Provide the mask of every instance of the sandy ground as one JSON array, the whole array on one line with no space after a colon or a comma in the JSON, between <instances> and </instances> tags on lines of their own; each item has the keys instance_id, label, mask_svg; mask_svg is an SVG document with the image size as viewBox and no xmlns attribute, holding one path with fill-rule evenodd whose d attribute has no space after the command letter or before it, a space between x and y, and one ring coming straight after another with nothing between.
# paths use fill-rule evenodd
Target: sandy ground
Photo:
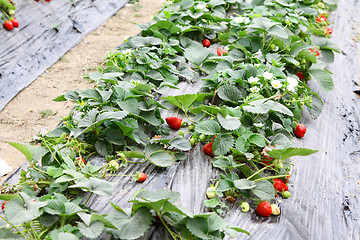
<instances>
[{"instance_id":1,"label":"sandy ground","mask_svg":"<svg viewBox=\"0 0 360 240\"><path fill-rule=\"evenodd\" d=\"M128 4L109 19L91 34L84 38L81 43L72 49L28 87L18 94L4 109L0 114L0 127L1 131L0 140L0 159L4 160L15 170L23 164L26 160L23 154L5 142L9 141L25 143L31 142L33 137L39 133L41 128L47 128L51 130L55 128L64 116L68 114L72 108L72 103L56 102L51 100L70 90L78 89L82 90L94 87L83 77L89 73L95 71L97 67L101 66L107 52L111 51L123 41L125 37L136 35L139 31L136 24L149 22L152 17L159 11L165 0L141 0L137 3L133 4ZM2 182L7 176L3 176L0 180Z\"/></svg>"}]
</instances>

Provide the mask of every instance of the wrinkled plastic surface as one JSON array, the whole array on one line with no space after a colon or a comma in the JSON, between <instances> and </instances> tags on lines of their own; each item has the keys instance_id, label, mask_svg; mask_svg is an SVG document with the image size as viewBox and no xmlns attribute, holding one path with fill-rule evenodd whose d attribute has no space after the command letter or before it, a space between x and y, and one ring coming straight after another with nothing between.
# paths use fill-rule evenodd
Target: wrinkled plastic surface
<instances>
[{"instance_id":1,"label":"wrinkled plastic surface","mask_svg":"<svg viewBox=\"0 0 360 240\"><path fill-rule=\"evenodd\" d=\"M43 1L37 2L33 0L18 0L16 5L17 9L15 15L20 23L20 27L11 31L6 31L2 26L0 30L0 111L4 108L9 101L18 93L32 82L49 67L74 46L79 43L82 39L115 13L129 1L127 0L74 0L73 2L69 0L54 0L50 2Z\"/></svg>"},{"instance_id":2,"label":"wrinkled plastic surface","mask_svg":"<svg viewBox=\"0 0 360 240\"><path fill-rule=\"evenodd\" d=\"M230 209L224 217L227 222L240 227L250 232L251 237L241 233L237 239L282 240L321 239L339 239L343 240L360 239L360 224L359 220L360 208L360 145L359 141L360 115L360 109L359 100L354 92L359 80L360 42L356 39L354 30L360 26L358 15L360 8L360 2L356 0L344 0L339 3L338 10L332 14L330 21L334 22L333 26L334 30L332 39L344 52L336 54L335 61L328 69L333 73L335 84L335 89L328 93L322 92L313 80L308 84L323 97L324 103L323 112L317 120L312 120L305 111L302 122L307 126L307 132L304 138L294 140L294 146L318 149L319 153L306 157L295 157L291 160L294 164L291 171L292 176L289 185L292 196L278 202L282 213L278 216L273 216L269 218L258 217L253 209L248 213L242 213L238 202L229 205ZM111 202L123 207L131 207L129 201L137 190L142 189L154 190L159 189L169 189L180 193L179 204L196 214L204 212L203 200L205 199L205 191L211 180L217 177L219 172L211 167L210 157L203 155L201 143L187 154L187 160L176 162L173 166L166 168L158 168L150 164L140 165L130 165L118 174L133 174L137 171L144 172L148 175L148 179L142 184L137 183L128 177L112 177L108 179L117 183L112 197L92 197L89 203L92 208L102 213L112 212ZM158 226L154 226L146 235L139 239L163 240L172 239L165 230ZM197 92L202 83L199 81L195 83L180 83L180 90L172 90L171 95ZM105 160L99 157L92 158L92 164L104 164ZM162 113L163 118L172 115L178 115L176 111L167 111ZM97 239L112 239L110 235L104 233ZM16 173L11 180L19 177Z\"/></svg>"}]
</instances>

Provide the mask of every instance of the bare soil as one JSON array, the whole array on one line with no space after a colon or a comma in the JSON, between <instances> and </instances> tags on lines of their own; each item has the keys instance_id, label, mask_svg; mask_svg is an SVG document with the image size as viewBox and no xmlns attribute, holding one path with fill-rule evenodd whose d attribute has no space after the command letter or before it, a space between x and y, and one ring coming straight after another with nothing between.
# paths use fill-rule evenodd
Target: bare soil
<instances>
[{"instance_id":1,"label":"bare soil","mask_svg":"<svg viewBox=\"0 0 360 240\"><path fill-rule=\"evenodd\" d=\"M8 144L7 141L23 143L30 143L33 137L39 134L41 128L54 129L59 123L63 116L68 115L74 104L67 102L55 102L51 100L68 91L77 89L82 90L91 88L94 86L83 77L89 73L95 71L103 62L107 53L113 51L126 37L135 35L140 31L135 25L148 22L160 9L165 0L141 0L137 3L133 4L128 4L109 19L91 34L82 40L82 42L68 52L55 64L44 72L41 76L28 87L19 93L4 109L0 114L0 127L1 131L0 140L0 159L4 160L15 170L25 162L26 158L17 150ZM7 177L0 178L1 182Z\"/></svg>"}]
</instances>

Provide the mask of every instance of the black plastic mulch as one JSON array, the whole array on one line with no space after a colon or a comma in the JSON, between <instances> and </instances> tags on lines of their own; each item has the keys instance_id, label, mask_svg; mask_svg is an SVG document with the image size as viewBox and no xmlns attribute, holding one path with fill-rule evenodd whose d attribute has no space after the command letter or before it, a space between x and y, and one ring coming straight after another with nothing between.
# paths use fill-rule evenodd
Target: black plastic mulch
<instances>
[{"instance_id":1,"label":"black plastic mulch","mask_svg":"<svg viewBox=\"0 0 360 240\"><path fill-rule=\"evenodd\" d=\"M268 218L258 217L252 208L251 213L242 213L238 203L229 205L230 209L224 216L225 220L250 232L251 237L241 233L237 239L265 240L299 240L303 239L326 240L338 239L345 240L360 240L360 132L360 100L354 92L360 79L359 70L360 50L360 43L358 39L360 2L356 0L348 0L339 2L338 10L332 14L330 21L334 22L333 26L334 31L332 39L344 51L336 55L334 63L329 66L329 70L333 72L335 89L328 93L322 92L315 82L310 80L309 84L315 91L320 92L324 101L324 108L318 120L312 120L305 111L302 122L307 126L307 132L304 138L294 140L294 146L303 147L320 150L316 154L306 157L295 157L291 160L294 164L291 171L292 176L289 185L289 189L292 193L291 198L277 201L281 209L281 215ZM136 183L129 178L123 177L113 177L108 180L116 182L115 193L110 197L92 197L89 203L92 208L102 213L106 213L112 210L110 201L123 207L129 207L132 196L136 191L143 188L148 190L163 189L169 189L180 193L180 204L195 214L204 212L203 202L205 198L205 191L211 180L217 177L218 173L211 167L210 158L204 155L200 144L188 153L187 159L165 169L157 168L150 164L140 165L131 165L119 174L132 174L136 171L143 171L148 175L148 179L142 184ZM155 226L141 239L166 240L171 238L164 229ZM196 92L201 85L200 81L194 84L180 83L180 90L175 90L170 94L183 94ZM92 164L100 164L106 160L97 157L92 160ZM164 118L178 113L169 111L161 113ZM104 233L97 239L112 239ZM9 180L14 182L19 176L15 173Z\"/></svg>"},{"instance_id":2,"label":"black plastic mulch","mask_svg":"<svg viewBox=\"0 0 360 240\"><path fill-rule=\"evenodd\" d=\"M9 101L18 93L32 82L49 67L74 46L79 43L82 39L115 13L129 1L127 0L54 0L47 2L43 0L39 2L32 0L18 0L16 4L17 8L15 16L20 23L20 27L11 31L7 31L1 25L0 30L0 111L4 108Z\"/></svg>"}]
</instances>

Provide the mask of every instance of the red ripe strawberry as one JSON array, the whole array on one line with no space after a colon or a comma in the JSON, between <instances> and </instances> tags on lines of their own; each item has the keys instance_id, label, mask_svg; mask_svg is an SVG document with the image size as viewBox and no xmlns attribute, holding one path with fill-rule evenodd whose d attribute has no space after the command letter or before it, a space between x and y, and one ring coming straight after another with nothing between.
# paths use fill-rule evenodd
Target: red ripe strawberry
<instances>
[{"instance_id":1,"label":"red ripe strawberry","mask_svg":"<svg viewBox=\"0 0 360 240\"><path fill-rule=\"evenodd\" d=\"M217 48L217 53L220 57L221 56L225 53L228 53L228 51L225 51L227 50L221 48Z\"/></svg>"},{"instance_id":2,"label":"red ripe strawberry","mask_svg":"<svg viewBox=\"0 0 360 240\"><path fill-rule=\"evenodd\" d=\"M18 28L19 27L19 23L17 19L15 18L14 17L11 21L13 25L13 27Z\"/></svg>"},{"instance_id":3,"label":"red ripe strawberry","mask_svg":"<svg viewBox=\"0 0 360 240\"><path fill-rule=\"evenodd\" d=\"M280 192L284 191L288 191L288 186L280 179L274 179L274 183L273 185L276 190Z\"/></svg>"},{"instance_id":4,"label":"red ripe strawberry","mask_svg":"<svg viewBox=\"0 0 360 240\"><path fill-rule=\"evenodd\" d=\"M46 0L44 1L50 2L52 0Z\"/></svg>"},{"instance_id":5,"label":"red ripe strawberry","mask_svg":"<svg viewBox=\"0 0 360 240\"><path fill-rule=\"evenodd\" d=\"M304 80L305 76L301 71L299 71L295 74L298 76L300 80Z\"/></svg>"},{"instance_id":6,"label":"red ripe strawberry","mask_svg":"<svg viewBox=\"0 0 360 240\"><path fill-rule=\"evenodd\" d=\"M205 38L202 42L203 46L208 48L208 46L209 48L211 44L210 40L206 39Z\"/></svg>"},{"instance_id":7,"label":"red ripe strawberry","mask_svg":"<svg viewBox=\"0 0 360 240\"><path fill-rule=\"evenodd\" d=\"M136 173L133 177L135 181L142 183L147 179L147 175L145 173L141 172L142 173L137 172Z\"/></svg>"},{"instance_id":8,"label":"red ripe strawberry","mask_svg":"<svg viewBox=\"0 0 360 240\"><path fill-rule=\"evenodd\" d=\"M4 201L1 207L1 208L4 212L5 206L6 205L8 201Z\"/></svg>"},{"instance_id":9,"label":"red ripe strawberry","mask_svg":"<svg viewBox=\"0 0 360 240\"><path fill-rule=\"evenodd\" d=\"M272 157L268 156L264 156L264 157L261 161L262 164L264 165L268 165L268 167L271 163L273 159Z\"/></svg>"},{"instance_id":10,"label":"red ripe strawberry","mask_svg":"<svg viewBox=\"0 0 360 240\"><path fill-rule=\"evenodd\" d=\"M175 130L177 130L181 128L182 124L182 119L180 117L174 116L176 117L167 117L166 120L167 123L170 127L171 128Z\"/></svg>"},{"instance_id":11,"label":"red ripe strawberry","mask_svg":"<svg viewBox=\"0 0 360 240\"><path fill-rule=\"evenodd\" d=\"M294 133L296 137L300 138L304 137L305 133L306 133L306 129L305 125L302 124L298 124L294 130Z\"/></svg>"},{"instance_id":12,"label":"red ripe strawberry","mask_svg":"<svg viewBox=\"0 0 360 240\"><path fill-rule=\"evenodd\" d=\"M272 214L272 209L270 203L269 203L265 201L262 202L257 206L256 211L259 216L268 217Z\"/></svg>"},{"instance_id":13,"label":"red ripe strawberry","mask_svg":"<svg viewBox=\"0 0 360 240\"><path fill-rule=\"evenodd\" d=\"M322 14L320 16L316 17L316 22L322 23L320 22L326 22L327 21L326 17Z\"/></svg>"},{"instance_id":14,"label":"red ripe strawberry","mask_svg":"<svg viewBox=\"0 0 360 240\"><path fill-rule=\"evenodd\" d=\"M334 30L328 27L326 28L325 29L325 34L326 36L330 36L332 33L333 31Z\"/></svg>"},{"instance_id":15,"label":"red ripe strawberry","mask_svg":"<svg viewBox=\"0 0 360 240\"><path fill-rule=\"evenodd\" d=\"M213 157L214 157L214 155L212 151L213 143L214 142L210 142L210 143L205 144L203 148L203 150L205 154L210 156Z\"/></svg>"},{"instance_id":16,"label":"red ripe strawberry","mask_svg":"<svg viewBox=\"0 0 360 240\"><path fill-rule=\"evenodd\" d=\"M316 48L312 49L311 47L310 50L310 51L314 53L315 53L316 56L319 56L320 54L319 50Z\"/></svg>"},{"instance_id":17,"label":"red ripe strawberry","mask_svg":"<svg viewBox=\"0 0 360 240\"><path fill-rule=\"evenodd\" d=\"M4 27L8 30L12 30L14 26L13 27L13 23L9 20L7 20L6 22L5 20Z\"/></svg>"}]
</instances>

